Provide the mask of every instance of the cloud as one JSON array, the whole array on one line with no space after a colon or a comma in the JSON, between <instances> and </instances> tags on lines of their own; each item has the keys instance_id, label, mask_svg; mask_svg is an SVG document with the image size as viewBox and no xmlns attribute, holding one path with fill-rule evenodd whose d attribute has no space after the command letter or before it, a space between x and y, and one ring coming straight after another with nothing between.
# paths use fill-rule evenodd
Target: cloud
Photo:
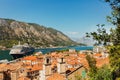
<instances>
[{"instance_id":1,"label":"cloud","mask_svg":"<svg viewBox=\"0 0 120 80\"><path fill-rule=\"evenodd\" d=\"M68 31L64 33L66 34L66 35L72 39L75 38L79 38L81 35L81 33L77 31Z\"/></svg>"},{"instance_id":2,"label":"cloud","mask_svg":"<svg viewBox=\"0 0 120 80\"><path fill-rule=\"evenodd\" d=\"M77 32L67 32L67 34L72 35L79 35L81 33Z\"/></svg>"}]
</instances>

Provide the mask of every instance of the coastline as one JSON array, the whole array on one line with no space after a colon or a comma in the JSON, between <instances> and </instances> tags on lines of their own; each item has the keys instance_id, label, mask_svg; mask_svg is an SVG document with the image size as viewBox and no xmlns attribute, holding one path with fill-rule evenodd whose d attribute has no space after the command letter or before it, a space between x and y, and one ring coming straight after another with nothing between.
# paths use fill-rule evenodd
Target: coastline
<instances>
[{"instance_id":1,"label":"coastline","mask_svg":"<svg viewBox=\"0 0 120 80\"><path fill-rule=\"evenodd\" d=\"M55 51L57 51L69 49L74 49L78 51L83 50L93 49L93 47L91 46L76 46L72 47L74 46L67 47L69 46L66 46L62 47L52 48L48 47L50 48L45 48L35 49L35 52L39 52L40 51L44 54ZM8 59L9 61L13 58L11 57L13 56L9 55L9 51L11 50L8 49L6 50L0 50L0 60L4 59Z\"/></svg>"}]
</instances>

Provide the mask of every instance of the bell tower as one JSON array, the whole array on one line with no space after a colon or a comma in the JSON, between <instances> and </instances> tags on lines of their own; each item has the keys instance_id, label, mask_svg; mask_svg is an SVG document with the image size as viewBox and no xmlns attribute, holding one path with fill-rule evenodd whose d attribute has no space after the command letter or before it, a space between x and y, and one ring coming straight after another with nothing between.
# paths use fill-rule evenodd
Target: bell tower
<instances>
[{"instance_id":1,"label":"bell tower","mask_svg":"<svg viewBox=\"0 0 120 80\"><path fill-rule=\"evenodd\" d=\"M51 67L51 57L50 56L46 56L44 57L43 68L43 73L45 80L46 80L46 77L50 76L52 74Z\"/></svg>"},{"instance_id":2,"label":"bell tower","mask_svg":"<svg viewBox=\"0 0 120 80\"><path fill-rule=\"evenodd\" d=\"M58 58L57 61L58 61L57 66L57 72L61 74L65 74L66 69L66 65L65 60L62 56L62 58Z\"/></svg>"}]
</instances>

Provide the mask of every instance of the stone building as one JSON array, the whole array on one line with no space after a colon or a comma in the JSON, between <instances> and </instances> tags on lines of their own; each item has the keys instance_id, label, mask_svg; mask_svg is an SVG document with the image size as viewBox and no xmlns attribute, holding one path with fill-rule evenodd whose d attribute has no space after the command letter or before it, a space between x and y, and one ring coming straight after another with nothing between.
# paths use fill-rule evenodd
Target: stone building
<instances>
[{"instance_id":1,"label":"stone building","mask_svg":"<svg viewBox=\"0 0 120 80\"><path fill-rule=\"evenodd\" d=\"M56 80L56 77L59 80L64 80L73 78L71 79L75 80L73 76L77 74L81 74L81 73L84 68L85 67L82 67L80 63L77 63L76 65L77 59L74 59L72 62L72 64L66 63L67 62L65 56L62 55L64 54L54 54L54 56L49 55L45 55L40 57L39 55L39 57L35 56L28 56L23 58L19 61L13 63L3 64L0 65L0 80L26 80L24 79L29 80ZM68 66L72 65L73 66L73 61L75 65L76 66L77 64L77 67L72 67L74 69L70 70ZM74 57L76 57L75 55ZM57 57L54 57L55 56Z\"/></svg>"}]
</instances>

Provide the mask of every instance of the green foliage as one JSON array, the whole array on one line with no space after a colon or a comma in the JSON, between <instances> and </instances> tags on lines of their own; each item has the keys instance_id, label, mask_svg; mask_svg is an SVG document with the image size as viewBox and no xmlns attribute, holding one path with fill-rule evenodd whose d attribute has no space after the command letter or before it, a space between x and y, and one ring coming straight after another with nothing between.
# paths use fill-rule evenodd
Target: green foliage
<instances>
[{"instance_id":1,"label":"green foliage","mask_svg":"<svg viewBox=\"0 0 120 80\"><path fill-rule=\"evenodd\" d=\"M14 44L18 44L18 41L16 40L0 40L0 45L6 47L7 48L11 48Z\"/></svg>"},{"instance_id":2,"label":"green foliage","mask_svg":"<svg viewBox=\"0 0 120 80\"><path fill-rule=\"evenodd\" d=\"M110 60L111 66L113 69L114 70L120 69L120 46L112 46L110 49L110 53L109 57L110 55Z\"/></svg>"},{"instance_id":3,"label":"green foliage","mask_svg":"<svg viewBox=\"0 0 120 80\"><path fill-rule=\"evenodd\" d=\"M96 45L103 44L103 45L107 45L108 42L110 42L110 35L107 33L105 28L102 27L105 26L104 24L100 25L101 24L96 25L98 26L98 28L96 32L94 32L86 33L86 37L91 37L95 40L97 41Z\"/></svg>"},{"instance_id":4,"label":"green foliage","mask_svg":"<svg viewBox=\"0 0 120 80\"><path fill-rule=\"evenodd\" d=\"M68 49L64 49L62 50L58 50L55 52L62 52L62 53L70 50Z\"/></svg>"},{"instance_id":5,"label":"green foliage","mask_svg":"<svg viewBox=\"0 0 120 80\"><path fill-rule=\"evenodd\" d=\"M113 35L114 37L112 39L112 41L114 45L114 47L113 45L110 49L110 62L111 68L113 72L113 79L115 80L115 79L120 77L120 0L106 0L106 3L107 1L110 6L112 10L111 15L112 16L107 16L107 20L115 26L116 26L115 30L110 30L115 33Z\"/></svg>"},{"instance_id":6,"label":"green foliage","mask_svg":"<svg viewBox=\"0 0 120 80\"><path fill-rule=\"evenodd\" d=\"M108 66L104 66L100 68L97 68L96 65L96 60L92 57L88 55L87 54L86 58L88 62L90 69L88 73L89 79L90 80L112 80L112 73L110 69L109 70Z\"/></svg>"},{"instance_id":7,"label":"green foliage","mask_svg":"<svg viewBox=\"0 0 120 80\"><path fill-rule=\"evenodd\" d=\"M115 78L120 77L120 45L115 45L117 46L111 46L110 49L109 58L110 56L110 63L111 69L113 72L113 76L114 74L113 78Z\"/></svg>"},{"instance_id":8,"label":"green foliage","mask_svg":"<svg viewBox=\"0 0 120 80\"><path fill-rule=\"evenodd\" d=\"M104 66L98 69L96 74L94 80L112 80L112 74L109 68L107 67L109 66Z\"/></svg>"},{"instance_id":9,"label":"green foliage","mask_svg":"<svg viewBox=\"0 0 120 80\"><path fill-rule=\"evenodd\" d=\"M89 64L89 66L95 73L97 68L96 66L96 62L95 58L91 57L93 56L87 55L86 58Z\"/></svg>"},{"instance_id":10,"label":"green foliage","mask_svg":"<svg viewBox=\"0 0 120 80\"><path fill-rule=\"evenodd\" d=\"M110 34L106 33L106 31L103 27L103 26L102 24L100 29L100 26L101 25L97 25L99 28L98 27L97 32L86 33L87 38L88 37L91 37L92 36L94 40L98 41L97 45L98 44L104 43L102 44L106 45L107 42L112 42L113 44L113 46L109 48L110 50L110 62L112 74L113 78L110 77L111 73L110 70L105 68L106 69L100 69L96 72L98 73L94 75L98 77L91 79L92 80L112 80L119 79L120 75L120 0L103 0L106 2L110 5L111 9L112 9L111 16L107 16L107 18L108 22L109 22L116 27L114 28L116 29L111 29L110 32L111 32ZM90 78L92 77L94 76L90 76ZM90 73L92 73L91 70ZM98 74L99 73L101 74Z\"/></svg>"},{"instance_id":11,"label":"green foliage","mask_svg":"<svg viewBox=\"0 0 120 80\"><path fill-rule=\"evenodd\" d=\"M77 74L75 76L75 80L82 80L81 76Z\"/></svg>"},{"instance_id":12,"label":"green foliage","mask_svg":"<svg viewBox=\"0 0 120 80\"><path fill-rule=\"evenodd\" d=\"M22 43L29 43L31 46L39 48L40 47L49 47L54 46L52 47L61 46L66 46L77 45L77 43L73 41L61 32L52 28L48 28L44 26L33 23L26 23L18 21L17 21L10 19L2 19L6 21L6 25L4 26L0 26L0 46L3 47L11 48L13 45L15 43L18 41L20 41ZM17 24L12 24L12 26L10 26L13 21L18 24L16 25ZM12 42L14 39L16 42ZM22 29L19 29L20 28Z\"/></svg>"},{"instance_id":13,"label":"green foliage","mask_svg":"<svg viewBox=\"0 0 120 80\"><path fill-rule=\"evenodd\" d=\"M89 76L91 80L95 80L93 79L97 76L95 76L97 72L96 61L94 58L89 55L87 55L86 58L88 62L90 68L88 76Z\"/></svg>"},{"instance_id":14,"label":"green foliage","mask_svg":"<svg viewBox=\"0 0 120 80\"><path fill-rule=\"evenodd\" d=\"M112 16L107 16L107 21L111 23L115 26L117 27L113 30L112 28L112 31L110 30L111 31L110 36L107 32L106 34L106 29L102 27L105 25L97 25L98 27L97 32L86 33L87 38L88 37L91 37L92 36L94 40L98 41L97 44L97 45L103 43L105 46L107 42L111 42L115 45L119 45L118 44L120 45L120 0L105 0L105 2L107 2L110 6L112 10L111 15Z\"/></svg>"},{"instance_id":15,"label":"green foliage","mask_svg":"<svg viewBox=\"0 0 120 80\"><path fill-rule=\"evenodd\" d=\"M120 80L120 78L115 79L118 80Z\"/></svg>"},{"instance_id":16,"label":"green foliage","mask_svg":"<svg viewBox=\"0 0 120 80\"><path fill-rule=\"evenodd\" d=\"M120 0L105 0L110 6L112 10L111 15L112 16L107 16L107 18L108 22L109 22L116 26L115 30L115 34L112 41L113 41L114 45L120 45Z\"/></svg>"}]
</instances>

